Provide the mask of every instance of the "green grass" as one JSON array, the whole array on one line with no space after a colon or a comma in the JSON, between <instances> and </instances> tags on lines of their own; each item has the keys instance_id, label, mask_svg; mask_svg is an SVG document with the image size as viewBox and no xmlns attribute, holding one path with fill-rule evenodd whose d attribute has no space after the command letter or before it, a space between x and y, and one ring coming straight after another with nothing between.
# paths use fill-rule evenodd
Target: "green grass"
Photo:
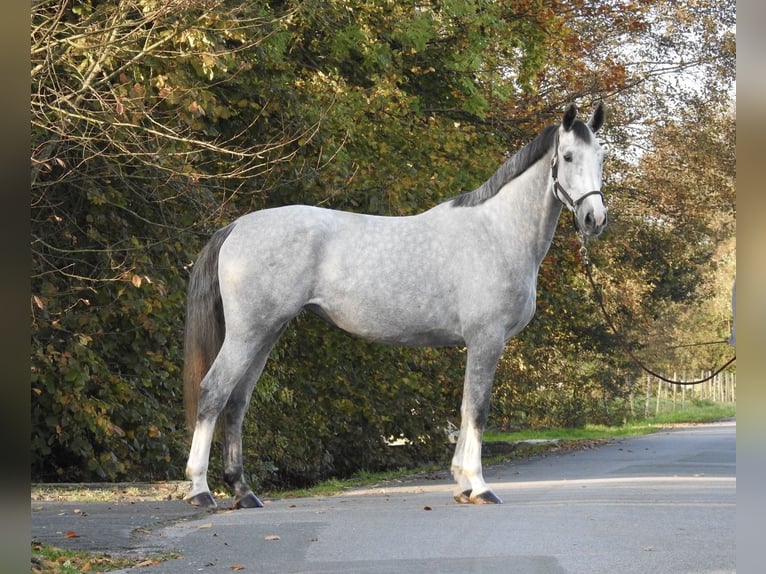
<instances>
[{"instance_id":1,"label":"green grass","mask_svg":"<svg viewBox=\"0 0 766 574\"><path fill-rule=\"evenodd\" d=\"M655 432L661 425L645 422L641 422L615 427L588 424L583 428L528 430L513 432L485 432L484 437L484 442L512 442L532 440L550 440L557 439L565 441L578 440L598 440L640 435Z\"/></svg>"},{"instance_id":2,"label":"green grass","mask_svg":"<svg viewBox=\"0 0 766 574\"><path fill-rule=\"evenodd\" d=\"M32 543L31 548L32 563L31 568L31 574L78 574L92 572L104 572L121 569L145 567L158 564L165 560L178 557L177 553L148 558L144 557L136 558L121 556L113 556L109 554L64 549L40 543Z\"/></svg>"},{"instance_id":3,"label":"green grass","mask_svg":"<svg viewBox=\"0 0 766 574\"><path fill-rule=\"evenodd\" d=\"M146 482L136 483L117 483L59 484L55 483L31 484L30 492L32 501L96 502L124 502L178 500L182 499L187 491L190 483L186 481L162 481L151 483Z\"/></svg>"},{"instance_id":4,"label":"green grass","mask_svg":"<svg viewBox=\"0 0 766 574\"><path fill-rule=\"evenodd\" d=\"M683 410L672 411L672 404L669 400L660 406L664 412L660 412L657 416L650 419L658 424L699 423L731 418L736 416L736 404L728 403L713 403L705 401L692 401L691 404L686 404Z\"/></svg>"},{"instance_id":5,"label":"green grass","mask_svg":"<svg viewBox=\"0 0 766 574\"><path fill-rule=\"evenodd\" d=\"M323 481L314 486L301 489L281 490L268 491L263 494L267 497L280 499L319 496L333 496L339 494L348 489L373 485L377 483L393 480L444 470L443 465L433 464L427 464L412 468L401 468L393 470L378 472L360 471L348 478L342 479L334 478Z\"/></svg>"},{"instance_id":6,"label":"green grass","mask_svg":"<svg viewBox=\"0 0 766 574\"><path fill-rule=\"evenodd\" d=\"M717 404L700 401L691 404L687 404L683 410L671 411L672 403L667 404L661 403L661 409L667 410L649 418L631 422L618 426L611 426L587 424L584 428L562 429L524 430L510 433L496 432L486 432L484 436L484 442L511 442L538 439L583 440L591 440L621 438L651 433L673 424L690 424L714 421L734 417L736 413L736 404ZM651 407L655 408L655 403L651 402Z\"/></svg>"}]
</instances>

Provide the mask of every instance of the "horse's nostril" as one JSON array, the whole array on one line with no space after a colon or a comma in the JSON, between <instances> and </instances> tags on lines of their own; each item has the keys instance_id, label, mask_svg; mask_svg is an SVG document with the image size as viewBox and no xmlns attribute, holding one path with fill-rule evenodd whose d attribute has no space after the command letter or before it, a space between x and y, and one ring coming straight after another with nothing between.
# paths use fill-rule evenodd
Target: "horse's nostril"
<instances>
[{"instance_id":1,"label":"horse's nostril","mask_svg":"<svg viewBox=\"0 0 766 574\"><path fill-rule=\"evenodd\" d=\"M590 212L586 214L585 221L586 225L591 226L594 224L594 217L592 213L593 212Z\"/></svg>"}]
</instances>

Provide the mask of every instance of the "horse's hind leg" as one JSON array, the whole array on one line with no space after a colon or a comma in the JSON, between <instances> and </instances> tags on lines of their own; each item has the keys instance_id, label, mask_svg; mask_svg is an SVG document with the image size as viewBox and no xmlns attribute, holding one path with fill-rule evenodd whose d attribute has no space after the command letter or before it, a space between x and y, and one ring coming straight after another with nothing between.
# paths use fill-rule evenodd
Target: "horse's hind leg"
<instances>
[{"instance_id":1,"label":"horse's hind leg","mask_svg":"<svg viewBox=\"0 0 766 574\"><path fill-rule=\"evenodd\" d=\"M210 508L217 506L210 492L207 479L210 451L216 421L232 395L242 382L243 391L252 390L253 384L243 383L249 373L255 373L254 362L260 360L259 374L262 369L271 346L245 342L232 336L228 336L211 367L201 383L196 423L186 470L187 477L192 481L191 489L185 500L193 505Z\"/></svg>"},{"instance_id":2,"label":"horse's hind leg","mask_svg":"<svg viewBox=\"0 0 766 574\"><path fill-rule=\"evenodd\" d=\"M192 482L191 488L184 500L195 506L210 508L216 508L217 505L210 491L207 481L207 475L211 445L216 422L218 416L224 406L230 392L229 386L220 381L225 378L221 372L223 368L217 369L215 362L201 383L198 413L186 468L186 475ZM221 363L220 356L216 362Z\"/></svg>"},{"instance_id":3,"label":"horse's hind leg","mask_svg":"<svg viewBox=\"0 0 766 574\"><path fill-rule=\"evenodd\" d=\"M263 371L271 346L262 350L258 356L254 359L247 373L240 381L233 391L222 413L221 421L224 443L224 480L234 493L234 508L259 508L264 506L261 500L253 493L244 476L244 470L242 448L242 428L244 419L254 387Z\"/></svg>"}]
</instances>

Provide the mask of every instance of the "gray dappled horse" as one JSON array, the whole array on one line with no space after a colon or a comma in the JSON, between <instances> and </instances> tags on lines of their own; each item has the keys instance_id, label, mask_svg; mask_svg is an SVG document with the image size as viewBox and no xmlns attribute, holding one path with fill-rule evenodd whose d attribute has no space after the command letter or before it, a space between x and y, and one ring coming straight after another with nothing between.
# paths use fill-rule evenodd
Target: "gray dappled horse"
<instances>
[{"instance_id":1,"label":"gray dappled horse","mask_svg":"<svg viewBox=\"0 0 766 574\"><path fill-rule=\"evenodd\" d=\"M215 423L220 415L223 434L225 482L234 490L234 507L262 507L244 478L241 441L242 423L252 392L271 350L290 320L306 309L343 330L372 341L398 345L425 346L465 345L467 352L460 432L451 467L457 485L454 496L458 503L501 503L500 499L484 482L481 463L481 448L495 370L506 340L520 332L534 316L538 269L551 244L563 204L573 213L580 233L596 237L604 228L608 219L601 192L603 152L594 134L604 123L604 109L600 103L586 123L578 119L575 105L566 108L561 124L547 127L538 137L506 161L490 179L475 189L411 217L380 217L305 206L289 206L249 213L215 233L193 267L188 293L185 344L185 403L194 432L186 471L193 484L185 500L196 506L216 508L206 480Z\"/></svg>"}]
</instances>

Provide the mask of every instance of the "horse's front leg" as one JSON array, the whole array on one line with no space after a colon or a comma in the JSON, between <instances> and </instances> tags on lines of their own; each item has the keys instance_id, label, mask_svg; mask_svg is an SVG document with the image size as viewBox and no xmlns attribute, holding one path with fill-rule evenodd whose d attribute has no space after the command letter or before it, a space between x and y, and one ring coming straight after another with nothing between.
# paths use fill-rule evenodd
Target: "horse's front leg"
<instances>
[{"instance_id":1,"label":"horse's front leg","mask_svg":"<svg viewBox=\"0 0 766 574\"><path fill-rule=\"evenodd\" d=\"M487 504L498 504L503 502L489 487L483 479L481 458L482 438L488 416L491 391L495 372L504 342L501 340L488 343L484 342L468 347L468 354L461 410L461 424L459 437L452 462L453 475L458 484L454 496L455 500L460 503Z\"/></svg>"}]
</instances>

